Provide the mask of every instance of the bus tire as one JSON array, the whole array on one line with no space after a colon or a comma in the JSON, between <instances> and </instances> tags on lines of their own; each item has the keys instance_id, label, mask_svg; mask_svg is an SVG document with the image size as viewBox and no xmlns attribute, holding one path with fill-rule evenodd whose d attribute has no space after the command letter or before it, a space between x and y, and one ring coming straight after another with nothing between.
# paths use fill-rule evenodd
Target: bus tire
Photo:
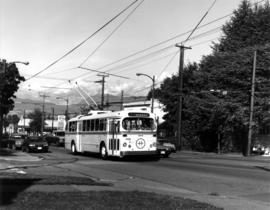
<instances>
[{"instance_id":1,"label":"bus tire","mask_svg":"<svg viewBox=\"0 0 270 210\"><path fill-rule=\"evenodd\" d=\"M71 147L71 151L73 155L76 155L77 153L76 146L74 142L72 142Z\"/></svg>"},{"instance_id":2,"label":"bus tire","mask_svg":"<svg viewBox=\"0 0 270 210\"><path fill-rule=\"evenodd\" d=\"M104 143L102 143L100 147L100 155L101 159L106 160L108 157L108 155L106 147Z\"/></svg>"}]
</instances>

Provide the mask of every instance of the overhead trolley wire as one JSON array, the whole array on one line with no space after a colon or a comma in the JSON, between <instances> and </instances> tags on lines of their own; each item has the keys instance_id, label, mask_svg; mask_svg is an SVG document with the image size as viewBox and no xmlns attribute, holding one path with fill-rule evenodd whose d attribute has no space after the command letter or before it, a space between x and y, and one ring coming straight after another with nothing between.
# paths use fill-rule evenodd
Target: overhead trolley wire
<instances>
[{"instance_id":1,"label":"overhead trolley wire","mask_svg":"<svg viewBox=\"0 0 270 210\"><path fill-rule=\"evenodd\" d=\"M187 38L184 42L188 41L192 35L197 29L201 23L207 15L212 8L216 2L218 0L214 0L214 1L210 7L204 15L200 20L193 30L191 32Z\"/></svg>"},{"instance_id":2,"label":"overhead trolley wire","mask_svg":"<svg viewBox=\"0 0 270 210\"><path fill-rule=\"evenodd\" d=\"M137 55L152 49L161 45L167 43L176 39L189 33L193 31L191 30L190 30L183 33L177 35L173 37L158 43L144 49L131 54L127 56L112 62L103 66L97 69L101 70L109 66L111 66L122 61ZM230 14L223 16L207 23L198 27L199 28L197 29L202 28L218 21L228 17L232 15L234 13L230 13Z\"/></svg>"},{"instance_id":3,"label":"overhead trolley wire","mask_svg":"<svg viewBox=\"0 0 270 210\"><path fill-rule=\"evenodd\" d=\"M122 68L126 68L124 67L134 64L132 63L137 63L141 61L142 60L147 59L169 50L174 48L175 46L175 44L172 44L168 46L155 51L145 55L142 55L142 56L126 62L118 65L118 66L113 67L107 70L103 71L104 73L112 71L121 69ZM215 32L221 28L219 27L212 29L203 33L199 34L195 37L189 40L194 40L198 38L203 38L201 37L207 36L212 33ZM104 66L96 69L99 71L100 71L107 66ZM83 75L81 76L86 76L87 74L87 73Z\"/></svg>"},{"instance_id":4,"label":"overhead trolley wire","mask_svg":"<svg viewBox=\"0 0 270 210\"><path fill-rule=\"evenodd\" d=\"M144 1L145 0L142 0L122 21L120 23L106 38L92 51L90 55L88 55L86 59L79 65L79 67L83 67L81 66L86 63L89 58L94 55L99 48L116 32L128 19L137 9Z\"/></svg>"},{"instance_id":5,"label":"overhead trolley wire","mask_svg":"<svg viewBox=\"0 0 270 210\"><path fill-rule=\"evenodd\" d=\"M28 78L24 81L27 81L37 76L43 72L47 70L61 60L70 54L82 45L87 41L94 36L100 31L112 22L117 18L123 13L127 10L139 0L136 0L134 1L121 11L107 22L97 30L84 40L59 58L42 70L38 72L29 78Z\"/></svg>"},{"instance_id":6,"label":"overhead trolley wire","mask_svg":"<svg viewBox=\"0 0 270 210\"><path fill-rule=\"evenodd\" d=\"M192 31L193 30L189 30L189 31L183 33L175 36L171 38L158 43L142 50L136 52L125 57L108 64L97 69L100 70L101 70L105 68L106 67L113 65L131 57L135 56L135 55L139 54L156 47L158 46L166 43L180 37L181 36L185 35ZM202 28L209 25L221 20L228 17L232 15L234 13L229 13L231 14L228 14L219 18L213 20L207 23L197 27L197 29ZM72 79L72 80L77 79L86 75L85 73L84 73L80 75ZM254 5L266 1L264 0L254 3ZM194 46L197 45L196 43ZM108 70L111 71L111 70L112 69ZM192 40L194 40L193 38Z\"/></svg>"},{"instance_id":7,"label":"overhead trolley wire","mask_svg":"<svg viewBox=\"0 0 270 210\"><path fill-rule=\"evenodd\" d=\"M157 61L159 61L168 57L170 57L170 56L175 54L177 52L175 51L173 52L168 54L164 56L160 57L157 58L148 62L144 63L143 64L132 67L128 67L121 70L115 73L119 73L124 71L126 72L134 69L138 69L137 68L145 66ZM178 53L178 50L177 51Z\"/></svg>"}]
</instances>

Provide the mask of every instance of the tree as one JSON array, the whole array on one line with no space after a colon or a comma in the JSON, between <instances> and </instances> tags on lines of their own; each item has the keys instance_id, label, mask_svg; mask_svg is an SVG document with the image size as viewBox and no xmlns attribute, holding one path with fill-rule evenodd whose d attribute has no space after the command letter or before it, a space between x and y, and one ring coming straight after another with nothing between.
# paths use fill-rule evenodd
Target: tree
<instances>
[{"instance_id":1,"label":"tree","mask_svg":"<svg viewBox=\"0 0 270 210\"><path fill-rule=\"evenodd\" d=\"M20 120L20 119L18 115L14 114L15 115L8 115L7 117L7 121L9 124L13 124L14 125L14 129L16 133L18 128L18 124Z\"/></svg>"},{"instance_id":2,"label":"tree","mask_svg":"<svg viewBox=\"0 0 270 210\"><path fill-rule=\"evenodd\" d=\"M40 133L41 132L42 124L42 113L40 109L35 109L34 112L30 113L28 114L30 115L28 115L31 120L29 126L31 131L36 133ZM45 119L43 123L45 126Z\"/></svg>"},{"instance_id":3,"label":"tree","mask_svg":"<svg viewBox=\"0 0 270 210\"><path fill-rule=\"evenodd\" d=\"M211 151L241 150L244 148L247 135L247 127L249 112L251 82L254 50L257 50L257 61L255 95L255 108L254 116L256 132L263 130L261 126L270 126L269 106L270 92L269 94L270 85L269 81L270 77L270 9L268 1L264 6L255 6L254 9L248 1L243 1L232 17L230 21L223 26L223 35L219 43L215 43L213 47L213 51L210 55L204 56L199 64L189 64L184 68L183 79L184 96L183 107L183 127L184 146L197 147L203 146L204 150ZM164 117L169 124L176 125L177 108L178 78L178 74L164 80L160 87L158 98L165 106L165 110L169 113ZM199 139L200 145L197 144Z\"/></svg>"},{"instance_id":4,"label":"tree","mask_svg":"<svg viewBox=\"0 0 270 210\"><path fill-rule=\"evenodd\" d=\"M264 45L265 43L269 43L270 39L270 6L268 1L263 5L259 6L256 4L252 8L251 2L247 0L243 0L238 9L234 11L231 20L224 25L222 29L224 35L220 39L219 43L218 43L213 46L214 52L235 52L241 49L248 47L259 45Z\"/></svg>"},{"instance_id":5,"label":"tree","mask_svg":"<svg viewBox=\"0 0 270 210\"><path fill-rule=\"evenodd\" d=\"M15 64L13 63L4 65L4 63L0 61L0 69L6 70L2 73L0 73L0 141L2 140L3 124L3 116L7 114L9 111L13 109L14 105L14 101L13 99L17 97L13 94L18 90L19 86L18 86L20 82L25 80L24 77L20 76L19 72Z\"/></svg>"},{"instance_id":6,"label":"tree","mask_svg":"<svg viewBox=\"0 0 270 210\"><path fill-rule=\"evenodd\" d=\"M3 120L3 124L5 134L7 131L6 132L8 125L9 127L9 122L6 115L5 117L4 115Z\"/></svg>"}]
</instances>

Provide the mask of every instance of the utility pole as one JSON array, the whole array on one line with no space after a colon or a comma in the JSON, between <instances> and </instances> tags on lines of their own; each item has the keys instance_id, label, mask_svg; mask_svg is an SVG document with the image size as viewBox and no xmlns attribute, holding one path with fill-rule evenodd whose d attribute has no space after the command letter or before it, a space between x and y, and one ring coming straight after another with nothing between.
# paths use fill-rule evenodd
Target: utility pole
<instances>
[{"instance_id":1,"label":"utility pole","mask_svg":"<svg viewBox=\"0 0 270 210\"><path fill-rule=\"evenodd\" d=\"M254 100L255 82L255 76L256 66L257 52L255 49L254 53L253 66L252 76L251 91L250 108L249 126L248 133L248 137L247 148L246 155L249 156L250 154L252 134L253 127L254 123L253 120L254 104Z\"/></svg>"},{"instance_id":2,"label":"utility pole","mask_svg":"<svg viewBox=\"0 0 270 210\"><path fill-rule=\"evenodd\" d=\"M3 121L4 117L3 115L2 106L4 105L2 101L3 101L2 97L3 97L1 93L0 98L0 141L2 140L3 132ZM5 85L3 84L4 82L4 77L3 79L6 69L6 61L4 58L1 63L2 63L2 68L0 68L0 84L1 82L0 86L1 88L1 85Z\"/></svg>"},{"instance_id":3,"label":"utility pole","mask_svg":"<svg viewBox=\"0 0 270 210\"><path fill-rule=\"evenodd\" d=\"M155 76L153 76L152 81L153 81L152 86L152 100L151 113L154 113L154 102L155 98L154 100L155 96Z\"/></svg>"},{"instance_id":4,"label":"utility pole","mask_svg":"<svg viewBox=\"0 0 270 210\"><path fill-rule=\"evenodd\" d=\"M107 95L106 104L106 108L108 111L109 107L109 94L107 93L106 97Z\"/></svg>"},{"instance_id":5,"label":"utility pole","mask_svg":"<svg viewBox=\"0 0 270 210\"><path fill-rule=\"evenodd\" d=\"M43 98L42 111L42 120L41 131L41 135L43 138L44 125L45 115L44 117L45 112L44 114L45 104L45 98L50 97L44 94L39 96Z\"/></svg>"},{"instance_id":6,"label":"utility pole","mask_svg":"<svg viewBox=\"0 0 270 210\"><path fill-rule=\"evenodd\" d=\"M181 150L182 148L182 110L183 92L183 78L184 60L184 53L185 49L192 49L189 47L185 47L185 46L181 44L181 45L176 44L175 46L180 48L180 52L179 67L179 79L178 83L179 87L178 100L178 111L177 128L177 140L178 140L177 144L178 150Z\"/></svg>"},{"instance_id":7,"label":"utility pole","mask_svg":"<svg viewBox=\"0 0 270 210\"><path fill-rule=\"evenodd\" d=\"M122 89L121 94L121 105L120 110L123 110L123 97L124 93Z\"/></svg>"},{"instance_id":8,"label":"utility pole","mask_svg":"<svg viewBox=\"0 0 270 210\"><path fill-rule=\"evenodd\" d=\"M97 83L102 83L102 87L101 100L101 110L103 110L104 106L104 91L105 81L105 77L108 77L110 75L103 75L99 74L96 76L101 76L102 78L102 80L98 81L94 81Z\"/></svg>"},{"instance_id":9,"label":"utility pole","mask_svg":"<svg viewBox=\"0 0 270 210\"><path fill-rule=\"evenodd\" d=\"M53 133L54 123L54 107L52 107L52 129L51 133Z\"/></svg>"},{"instance_id":10,"label":"utility pole","mask_svg":"<svg viewBox=\"0 0 270 210\"><path fill-rule=\"evenodd\" d=\"M66 103L67 101L66 108L66 123L69 119L69 109L68 111L69 107L69 99L67 96Z\"/></svg>"},{"instance_id":11,"label":"utility pole","mask_svg":"<svg viewBox=\"0 0 270 210\"><path fill-rule=\"evenodd\" d=\"M24 108L23 119L24 131L25 134L25 110Z\"/></svg>"}]
</instances>

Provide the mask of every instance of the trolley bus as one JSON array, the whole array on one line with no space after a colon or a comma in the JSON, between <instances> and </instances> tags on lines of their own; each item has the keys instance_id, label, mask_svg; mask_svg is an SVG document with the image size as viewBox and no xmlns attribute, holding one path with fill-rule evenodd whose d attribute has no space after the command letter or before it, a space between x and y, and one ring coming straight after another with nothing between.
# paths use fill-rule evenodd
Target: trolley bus
<instances>
[{"instance_id":1,"label":"trolley bus","mask_svg":"<svg viewBox=\"0 0 270 210\"><path fill-rule=\"evenodd\" d=\"M157 155L157 149L156 145L157 141L156 132L156 124L154 114L142 111L124 111L126 110L114 112L110 111L92 111L87 115L81 115L71 119L68 121L65 138L65 148L70 149L73 154L87 152L99 153L102 159L105 159L109 156L123 157L132 155Z\"/></svg>"}]
</instances>

